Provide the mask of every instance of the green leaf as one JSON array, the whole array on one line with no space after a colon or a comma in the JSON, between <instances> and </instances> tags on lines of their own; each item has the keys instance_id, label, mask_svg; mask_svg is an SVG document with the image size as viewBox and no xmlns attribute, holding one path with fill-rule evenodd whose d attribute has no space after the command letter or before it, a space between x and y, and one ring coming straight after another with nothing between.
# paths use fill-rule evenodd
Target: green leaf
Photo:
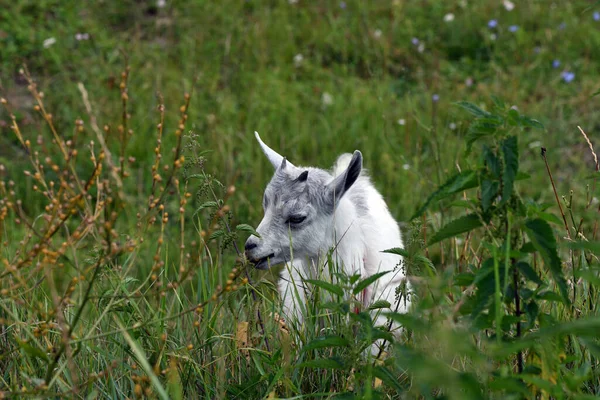
<instances>
[{"instance_id":1,"label":"green leaf","mask_svg":"<svg viewBox=\"0 0 600 400\"><path fill-rule=\"evenodd\" d=\"M225 232L224 230L220 229L215 231L209 236L208 241L211 241L223 236L224 236Z\"/></svg>"},{"instance_id":2,"label":"green leaf","mask_svg":"<svg viewBox=\"0 0 600 400\"><path fill-rule=\"evenodd\" d=\"M334 347L346 347L350 345L350 342L346 339L342 337L333 335L329 335L325 336L319 337L310 342L302 348L302 352L307 351L318 349Z\"/></svg>"},{"instance_id":3,"label":"green leaf","mask_svg":"<svg viewBox=\"0 0 600 400\"><path fill-rule=\"evenodd\" d=\"M429 325L421 319L413 315L409 314L404 314L396 312L392 312L388 313L384 312L382 314L386 317L400 324L404 328L410 329L418 332L427 331L431 329Z\"/></svg>"},{"instance_id":4,"label":"green leaf","mask_svg":"<svg viewBox=\"0 0 600 400\"><path fill-rule=\"evenodd\" d=\"M356 285L353 289L353 294L355 295L361 292L381 277L393 271L383 271L385 272L380 272L372 275L358 282Z\"/></svg>"},{"instance_id":5,"label":"green leaf","mask_svg":"<svg viewBox=\"0 0 600 400\"><path fill-rule=\"evenodd\" d=\"M312 368L331 369L340 370L345 368L342 362L336 359L330 358L321 358L319 359L311 360L297 365L297 368Z\"/></svg>"},{"instance_id":6,"label":"green leaf","mask_svg":"<svg viewBox=\"0 0 600 400\"><path fill-rule=\"evenodd\" d=\"M545 129L544 125L537 120L530 118L526 116L521 116L519 120L521 124L521 125L534 128L543 130Z\"/></svg>"},{"instance_id":7,"label":"green leaf","mask_svg":"<svg viewBox=\"0 0 600 400\"><path fill-rule=\"evenodd\" d=\"M570 302L568 295L567 284L562 269L562 265L556 249L556 241L551 227L546 221L539 219L527 220L525 223L529 237L531 241L544 260L546 266L549 268L558 287L564 303L568 305Z\"/></svg>"},{"instance_id":8,"label":"green leaf","mask_svg":"<svg viewBox=\"0 0 600 400\"><path fill-rule=\"evenodd\" d=\"M384 250L381 252L386 253L400 255L400 256L407 257L409 256L409 252L405 249L401 248L392 248L390 249Z\"/></svg>"},{"instance_id":9,"label":"green leaf","mask_svg":"<svg viewBox=\"0 0 600 400\"><path fill-rule=\"evenodd\" d=\"M253 227L247 224L240 224L236 226L236 230L244 232L247 232L259 238L260 238L260 236Z\"/></svg>"},{"instance_id":10,"label":"green leaf","mask_svg":"<svg viewBox=\"0 0 600 400\"><path fill-rule=\"evenodd\" d=\"M501 204L506 203L510 198L513 192L514 182L516 178L519 166L518 157L518 145L516 136L510 136L501 143L504 161L503 187Z\"/></svg>"},{"instance_id":11,"label":"green leaf","mask_svg":"<svg viewBox=\"0 0 600 400\"><path fill-rule=\"evenodd\" d=\"M539 293L536 297L539 299L547 301L561 302L563 301L562 297L558 294L552 291L544 291Z\"/></svg>"},{"instance_id":12,"label":"green leaf","mask_svg":"<svg viewBox=\"0 0 600 400\"><path fill-rule=\"evenodd\" d=\"M482 226L482 222L480 217L475 214L470 214L456 219L452 221L440 229L428 242L427 246L431 246L431 245L443 240L472 230Z\"/></svg>"},{"instance_id":13,"label":"green leaf","mask_svg":"<svg viewBox=\"0 0 600 400\"><path fill-rule=\"evenodd\" d=\"M595 242L583 241L579 240L581 241L575 241L567 242L565 243L566 247L567 247L574 250L586 250L596 255L600 255L600 242ZM562 225L562 220L561 223Z\"/></svg>"},{"instance_id":14,"label":"green leaf","mask_svg":"<svg viewBox=\"0 0 600 400\"><path fill-rule=\"evenodd\" d=\"M402 386L398 380L396 375L392 373L389 369L384 366L375 366L373 369L373 375L381 380L384 384L393 389L398 393L404 393L406 389L402 387Z\"/></svg>"},{"instance_id":15,"label":"green leaf","mask_svg":"<svg viewBox=\"0 0 600 400\"><path fill-rule=\"evenodd\" d=\"M320 280L306 279L305 282L312 284L325 290L341 297L344 293L342 288L331 283Z\"/></svg>"},{"instance_id":16,"label":"green leaf","mask_svg":"<svg viewBox=\"0 0 600 400\"><path fill-rule=\"evenodd\" d=\"M522 274L525 278L539 285L543 284L542 280L537 273L530 265L529 263L522 261L520 261L515 264L515 266Z\"/></svg>"},{"instance_id":17,"label":"green leaf","mask_svg":"<svg viewBox=\"0 0 600 400\"><path fill-rule=\"evenodd\" d=\"M591 317L568 321L542 328L537 331L517 339L511 343L505 342L494 348L494 352L500 357L506 357L518 351L531 347L537 340L547 338L568 335L572 335L590 337L596 337L600 329L600 316Z\"/></svg>"},{"instance_id":18,"label":"green leaf","mask_svg":"<svg viewBox=\"0 0 600 400\"><path fill-rule=\"evenodd\" d=\"M488 112L480 108L474 104L469 102L463 101L459 101L461 102L456 102L455 104L461 107L477 117L488 117L492 115Z\"/></svg>"},{"instance_id":19,"label":"green leaf","mask_svg":"<svg viewBox=\"0 0 600 400\"><path fill-rule=\"evenodd\" d=\"M391 307L391 303L385 300L377 300L369 306L368 310L374 310L378 309L389 308Z\"/></svg>"},{"instance_id":20,"label":"green leaf","mask_svg":"<svg viewBox=\"0 0 600 400\"><path fill-rule=\"evenodd\" d=\"M468 170L454 175L438 188L435 192L431 194L422 206L411 216L410 220L420 217L427 209L432 202L441 200L453 194L469 189L477 187L479 183L478 180L478 175L476 171Z\"/></svg>"},{"instance_id":21,"label":"green leaf","mask_svg":"<svg viewBox=\"0 0 600 400\"><path fill-rule=\"evenodd\" d=\"M481 200L482 208L485 213L489 208L496 197L499 189L499 185L498 182L486 179L482 181L481 188Z\"/></svg>"},{"instance_id":22,"label":"green leaf","mask_svg":"<svg viewBox=\"0 0 600 400\"><path fill-rule=\"evenodd\" d=\"M199 206L196 210L194 214L194 215L206 208L217 208L218 206L217 202L213 201L207 201Z\"/></svg>"}]
</instances>

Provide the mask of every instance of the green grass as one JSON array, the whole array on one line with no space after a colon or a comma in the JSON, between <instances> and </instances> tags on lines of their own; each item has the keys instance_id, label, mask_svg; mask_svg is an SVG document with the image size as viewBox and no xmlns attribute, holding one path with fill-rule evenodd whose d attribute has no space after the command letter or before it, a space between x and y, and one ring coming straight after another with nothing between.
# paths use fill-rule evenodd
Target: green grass
<instances>
[{"instance_id":1,"label":"green grass","mask_svg":"<svg viewBox=\"0 0 600 400\"><path fill-rule=\"evenodd\" d=\"M345 391L359 397L519 397L598 395L597 342L589 335L597 315L597 205L586 206L597 194L594 159L577 126L581 126L594 144L600 116L597 112L600 24L593 16L600 8L592 2L517 2L510 12L498 1L341 2L169 1L161 8L154 2L65 2L20 0L0 10L0 95L9 104L0 108L0 220L1 260L0 393L14 395L114 398L152 397L263 398L271 393L277 397L329 397ZM254 141L254 131L293 163L329 167L340 153L360 149L374 182L405 231L407 259L418 296L410 316L400 318L408 330L381 366L365 358L363 350L375 333L365 314L346 314L347 302L340 298L326 310L318 297L307 308L307 324L299 328L290 320L286 332L273 316L281 311L275 288L276 270L260 274L247 268L232 244L242 247L249 231L240 223L256 226L262 217L261 197L273 170ZM517 135L519 170L530 178L515 182L514 203L497 205L479 187L433 200L422 219L408 220L436 189L459 171L484 171L491 186L490 151L506 164L502 140ZM485 152L478 141L469 154L465 143L475 118L455 103L465 100L492 112L495 97L506 103L495 112L509 120L509 106L541 122L544 130L503 124ZM92 180L84 200L69 204L96 168L90 158L90 140L97 159L101 147L90 116L94 116L118 167L123 153L128 177L114 178L106 158L99 176L107 182ZM62 219L38 188L53 180L58 189L61 175L73 187L57 196L62 212L76 210L46 243L40 237ZM488 200L495 211L480 229L464 235L446 225L471 211L485 209ZM62 143L71 140L78 157L66 161L28 86L25 64ZM591 241L571 251L540 149L546 147L547 158L574 239ZM159 104L165 104L160 171L162 182L153 183ZM518 334L510 275L517 268L523 287L521 330ZM560 257L570 299L562 299L553 251ZM118 133L123 121L121 73L127 69L126 134ZM170 181L174 148L185 156L185 171L178 169ZM40 181L22 173L34 170L37 151L46 172ZM539 218L550 222L558 245L557 253L545 227L531 223ZM28 152L11 128L11 113L32 150ZM333 337L333 347L312 348L324 334ZM541 236L535 249L515 254L537 234ZM511 253L505 248L504 226L510 219ZM478 315L476 302L496 299ZM87 112L79 82L88 94L92 112ZM517 354L524 358L525 371L517 371ZM423 245L437 232L440 244ZM576 73L572 82L565 82L563 71ZM185 92L191 97L181 122ZM533 267L515 267L511 257ZM181 145L175 132L183 121ZM160 193L160 204L147 206ZM351 292L351 277L342 286ZM309 364L331 358L330 364ZM503 188L507 177L496 178ZM38 255L36 243L47 251ZM76 119L84 121L78 133ZM87 217L96 217L85 229Z\"/></svg>"}]
</instances>

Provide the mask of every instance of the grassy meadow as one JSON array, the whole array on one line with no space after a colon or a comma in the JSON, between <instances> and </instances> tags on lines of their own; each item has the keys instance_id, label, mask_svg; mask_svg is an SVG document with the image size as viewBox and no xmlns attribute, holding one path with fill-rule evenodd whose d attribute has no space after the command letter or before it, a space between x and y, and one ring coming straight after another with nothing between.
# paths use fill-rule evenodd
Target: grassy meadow
<instances>
[{"instance_id":1,"label":"grassy meadow","mask_svg":"<svg viewBox=\"0 0 600 400\"><path fill-rule=\"evenodd\" d=\"M102 1L15 0L0 9L0 398L72 398L76 399L193 398L483 399L488 398L592 399L600 395L600 317L597 310L600 269L598 160L600 41L600 4L594 1L391 0L387 1L146 0ZM282 315L276 288L278 269L256 272L243 256L243 243L262 219L262 192L274 172L254 139L253 132L295 164L329 168L340 154L360 149L374 182L402 227L406 246L391 251L403 257L411 283L412 310L400 315L381 302L370 306L406 327L396 336L374 325L368 308L356 313L354 295L371 282L365 277L340 275L334 266L312 287L303 325ZM365 350L378 338L390 342L387 353L376 359Z\"/></svg>"}]
</instances>

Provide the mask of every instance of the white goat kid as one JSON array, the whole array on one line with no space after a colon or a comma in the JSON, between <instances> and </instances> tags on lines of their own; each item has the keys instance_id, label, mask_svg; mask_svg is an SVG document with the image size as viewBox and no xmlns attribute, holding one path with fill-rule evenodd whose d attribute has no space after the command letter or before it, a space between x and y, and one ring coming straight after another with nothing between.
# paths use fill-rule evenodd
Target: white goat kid
<instances>
[{"instance_id":1,"label":"white goat kid","mask_svg":"<svg viewBox=\"0 0 600 400\"><path fill-rule=\"evenodd\" d=\"M264 143L259 135L254 133L263 151L275 169L275 174L265 190L263 201L264 217L257 229L260 237L250 236L245 245L247 257L256 264L256 268L265 269L278 264L286 263L279 285L279 291L284 303L284 311L288 318L294 317L301 322L302 316L300 302L305 303L307 292L303 279L316 279L328 252L333 249L333 258L348 276L358 273L364 278L379 272L390 271L362 293L360 301L367 307L374 300L387 300L397 312L405 312L410 304L404 297L398 305L395 298L395 290L405 278L400 256L381 252L384 250L402 246L400 229L388 209L385 202L362 169L362 153L356 150L353 155L344 154L339 157L331 173L321 169L310 167L296 167ZM384 316L378 316L376 323L381 326L387 321Z\"/></svg>"}]
</instances>

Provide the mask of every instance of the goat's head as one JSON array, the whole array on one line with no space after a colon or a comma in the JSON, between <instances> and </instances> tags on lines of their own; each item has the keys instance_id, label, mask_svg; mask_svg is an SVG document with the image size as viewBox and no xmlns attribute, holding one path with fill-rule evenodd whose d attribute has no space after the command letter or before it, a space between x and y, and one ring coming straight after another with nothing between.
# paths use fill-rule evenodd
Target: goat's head
<instances>
[{"instance_id":1,"label":"goat's head","mask_svg":"<svg viewBox=\"0 0 600 400\"><path fill-rule=\"evenodd\" d=\"M246 241L245 248L247 257L256 264L256 268L264 269L290 260L292 256L296 258L316 257L322 250L326 250L333 245L333 222L334 212L340 199L356 181L362 168L362 153L355 151L347 168L342 174L334 178L326 171L315 168L301 168L295 166L265 144L257 133L254 133L263 151L275 169L275 174L265 190L263 201L264 217L256 230L261 238L252 236Z\"/></svg>"}]
</instances>

